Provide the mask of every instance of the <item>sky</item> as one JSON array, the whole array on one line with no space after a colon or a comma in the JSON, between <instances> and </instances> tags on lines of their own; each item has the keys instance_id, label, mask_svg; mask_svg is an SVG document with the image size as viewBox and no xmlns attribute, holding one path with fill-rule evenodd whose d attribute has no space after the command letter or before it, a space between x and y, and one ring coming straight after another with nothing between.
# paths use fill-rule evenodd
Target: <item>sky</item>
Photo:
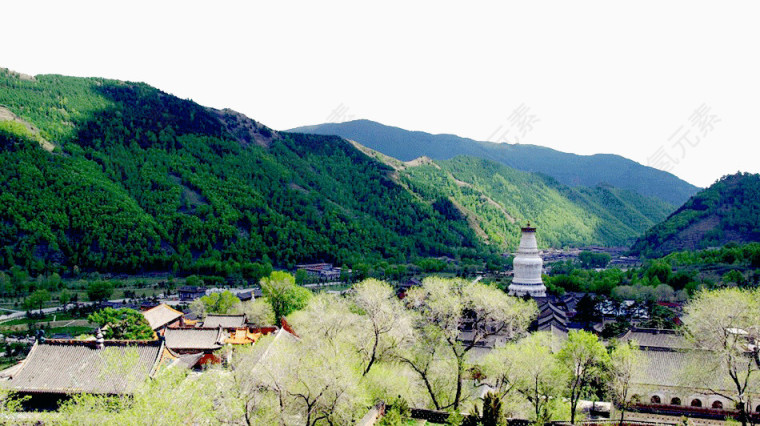
<instances>
[{"instance_id":1,"label":"sky","mask_svg":"<svg viewBox=\"0 0 760 426\"><path fill-rule=\"evenodd\" d=\"M2 7L0 66L31 75L52 73L145 82L164 91L214 108L232 108L279 131L303 125L364 118L411 130L454 134L479 140L540 145L578 154L613 153L668 171L693 184L705 187L724 175L739 171L760 172L758 127L760 112L760 27L756 21L760 7L757 2L649 1L623 2L597 1L476 2L414 1L267 1L176 2L172 1L7 1Z\"/></svg>"}]
</instances>

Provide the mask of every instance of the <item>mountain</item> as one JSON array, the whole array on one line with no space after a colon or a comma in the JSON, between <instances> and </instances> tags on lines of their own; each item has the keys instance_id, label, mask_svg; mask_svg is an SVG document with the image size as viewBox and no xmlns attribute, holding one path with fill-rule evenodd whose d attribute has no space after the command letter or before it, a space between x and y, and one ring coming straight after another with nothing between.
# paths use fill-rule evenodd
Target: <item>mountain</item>
<instances>
[{"instance_id":1,"label":"mountain","mask_svg":"<svg viewBox=\"0 0 760 426\"><path fill-rule=\"evenodd\" d=\"M665 220L646 232L632 247L632 252L650 257L658 257L671 252L685 250L693 250L722 245L732 242L739 243L760 242L760 174L739 173L725 176L708 188L701 191L692 197Z\"/></svg>"},{"instance_id":2,"label":"mountain","mask_svg":"<svg viewBox=\"0 0 760 426\"><path fill-rule=\"evenodd\" d=\"M407 162L402 162L377 153L356 143L362 150L393 167L397 172L397 180L420 198L436 206L449 201L454 208L447 215L465 217L481 238L506 250L516 250L520 238L519 227L529 221L539 229L537 237L542 247L555 247L593 245L620 246L629 244L646 230L666 217L673 210L670 205L655 198L645 197L631 191L601 185L593 188L567 186L548 176L520 171L496 162L468 156L460 156L447 160L434 160L424 157Z\"/></svg>"},{"instance_id":3,"label":"mountain","mask_svg":"<svg viewBox=\"0 0 760 426\"><path fill-rule=\"evenodd\" d=\"M86 270L133 272L163 270L254 276L266 263L291 267L297 262L324 261L349 264L380 261L404 262L427 256L498 258L492 247L484 245L464 219L449 217L392 180L393 169L367 156L340 137L277 132L232 110L213 110L168 94L144 84L102 79L43 75L31 78L0 69L0 270L16 265L32 272Z\"/></svg>"},{"instance_id":4,"label":"mountain","mask_svg":"<svg viewBox=\"0 0 760 426\"><path fill-rule=\"evenodd\" d=\"M645 166L617 155L603 154L585 156L561 152L548 148L532 145L482 142L453 135L435 135L418 131L409 131L366 120L357 120L341 123L328 123L297 128L290 131L328 135L336 135L358 142L367 147L403 161L408 161L424 156L437 160L443 160L463 155L489 159L520 170L543 173L568 186L583 186L592 188L601 185L608 185L637 192L642 195L656 197L675 206L682 204L699 189L669 173Z\"/></svg>"},{"instance_id":5,"label":"mountain","mask_svg":"<svg viewBox=\"0 0 760 426\"><path fill-rule=\"evenodd\" d=\"M95 78L78 78L53 75L30 77L0 69L0 270L18 266L33 273L84 271L134 272L163 271L254 277L270 265L289 267L301 262L324 261L340 264L408 263L429 256L501 263L501 252L516 248L520 225L529 220L538 226L541 246L626 245L673 209L665 202L604 184L590 187L564 185L550 176L516 170L496 162L465 156L444 160L419 159L405 163L336 136L278 132L232 110L215 110L173 96L145 84Z\"/></svg>"}]
</instances>

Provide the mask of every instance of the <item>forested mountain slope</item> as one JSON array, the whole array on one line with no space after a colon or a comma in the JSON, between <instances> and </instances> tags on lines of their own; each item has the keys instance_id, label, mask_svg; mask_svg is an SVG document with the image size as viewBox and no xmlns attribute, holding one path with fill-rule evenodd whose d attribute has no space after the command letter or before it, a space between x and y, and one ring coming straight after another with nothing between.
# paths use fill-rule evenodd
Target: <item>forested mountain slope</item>
<instances>
[{"instance_id":1,"label":"forested mountain slope","mask_svg":"<svg viewBox=\"0 0 760 426\"><path fill-rule=\"evenodd\" d=\"M724 245L730 242L741 243L756 242L760 241L760 174L739 173L725 176L708 188L695 195L665 220L652 228L632 246L632 252L650 257L656 257L676 251L693 250Z\"/></svg>"},{"instance_id":2,"label":"forested mountain slope","mask_svg":"<svg viewBox=\"0 0 760 426\"><path fill-rule=\"evenodd\" d=\"M291 131L340 136L355 141L367 147L406 162L424 156L437 160L445 160L461 155L465 155L488 159L524 171L543 173L568 186L582 186L593 188L599 185L608 185L637 192L642 195L656 197L675 206L682 204L699 189L669 173L645 166L617 155L601 154L586 156L566 153L535 145L482 142L453 135L435 135L418 131L409 131L366 120L357 120L341 123L329 123L300 127Z\"/></svg>"},{"instance_id":3,"label":"forested mountain slope","mask_svg":"<svg viewBox=\"0 0 760 426\"><path fill-rule=\"evenodd\" d=\"M450 200L456 209L446 213L451 217L465 217L478 234L488 242L508 250L515 250L519 242L519 227L529 221L540 229L537 236L542 247L578 246L599 244L611 246L629 244L644 231L666 217L672 210L672 206L654 198L644 197L634 192L606 186L591 188L566 186L545 175L522 172L495 162L462 155L449 160L431 160L425 157L404 163L381 155L376 156L398 170L399 181L423 199L436 205Z\"/></svg>"},{"instance_id":4,"label":"forested mountain slope","mask_svg":"<svg viewBox=\"0 0 760 426\"><path fill-rule=\"evenodd\" d=\"M279 133L232 111L214 111L142 84L101 79L42 75L30 80L4 70L0 72L0 104L7 118L0 122L0 270L16 264L33 272L79 268L110 271L189 270L216 273L253 273L260 262L291 267L295 262L321 260L345 263L383 259L400 262L422 256L486 256L492 250L481 243L466 221L448 218L429 204L419 200L389 177L393 169L362 154L349 143L337 137ZM39 148L42 140L55 146L52 153Z\"/></svg>"}]
</instances>

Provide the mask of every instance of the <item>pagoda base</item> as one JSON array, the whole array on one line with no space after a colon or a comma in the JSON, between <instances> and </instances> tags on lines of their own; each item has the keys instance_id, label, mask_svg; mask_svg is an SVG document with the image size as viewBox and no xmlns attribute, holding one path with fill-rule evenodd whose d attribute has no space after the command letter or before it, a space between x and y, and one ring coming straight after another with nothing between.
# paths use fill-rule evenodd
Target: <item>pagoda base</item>
<instances>
[{"instance_id":1,"label":"pagoda base","mask_svg":"<svg viewBox=\"0 0 760 426\"><path fill-rule=\"evenodd\" d=\"M508 293L509 295L521 297L527 295L531 297L546 297L546 287L542 284L519 284L511 283L508 288Z\"/></svg>"}]
</instances>

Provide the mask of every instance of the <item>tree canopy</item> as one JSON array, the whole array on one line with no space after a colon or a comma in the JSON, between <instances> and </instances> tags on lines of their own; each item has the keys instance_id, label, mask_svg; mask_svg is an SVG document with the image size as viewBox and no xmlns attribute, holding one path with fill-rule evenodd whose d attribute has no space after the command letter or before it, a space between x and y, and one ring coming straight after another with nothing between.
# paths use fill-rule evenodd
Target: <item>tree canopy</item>
<instances>
[{"instance_id":1,"label":"tree canopy","mask_svg":"<svg viewBox=\"0 0 760 426\"><path fill-rule=\"evenodd\" d=\"M99 325L105 339L128 340L151 340L155 339L155 334L146 319L140 312L127 308L114 309L109 307L100 310L93 313L88 316L88 321L95 323Z\"/></svg>"},{"instance_id":2,"label":"tree canopy","mask_svg":"<svg viewBox=\"0 0 760 426\"><path fill-rule=\"evenodd\" d=\"M295 279L291 274L281 271L274 271L267 277L263 278L260 282L263 296L268 300L274 310L275 320L279 322L281 318L286 316L296 310L303 308L311 297L311 292L308 290L295 284Z\"/></svg>"}]
</instances>

